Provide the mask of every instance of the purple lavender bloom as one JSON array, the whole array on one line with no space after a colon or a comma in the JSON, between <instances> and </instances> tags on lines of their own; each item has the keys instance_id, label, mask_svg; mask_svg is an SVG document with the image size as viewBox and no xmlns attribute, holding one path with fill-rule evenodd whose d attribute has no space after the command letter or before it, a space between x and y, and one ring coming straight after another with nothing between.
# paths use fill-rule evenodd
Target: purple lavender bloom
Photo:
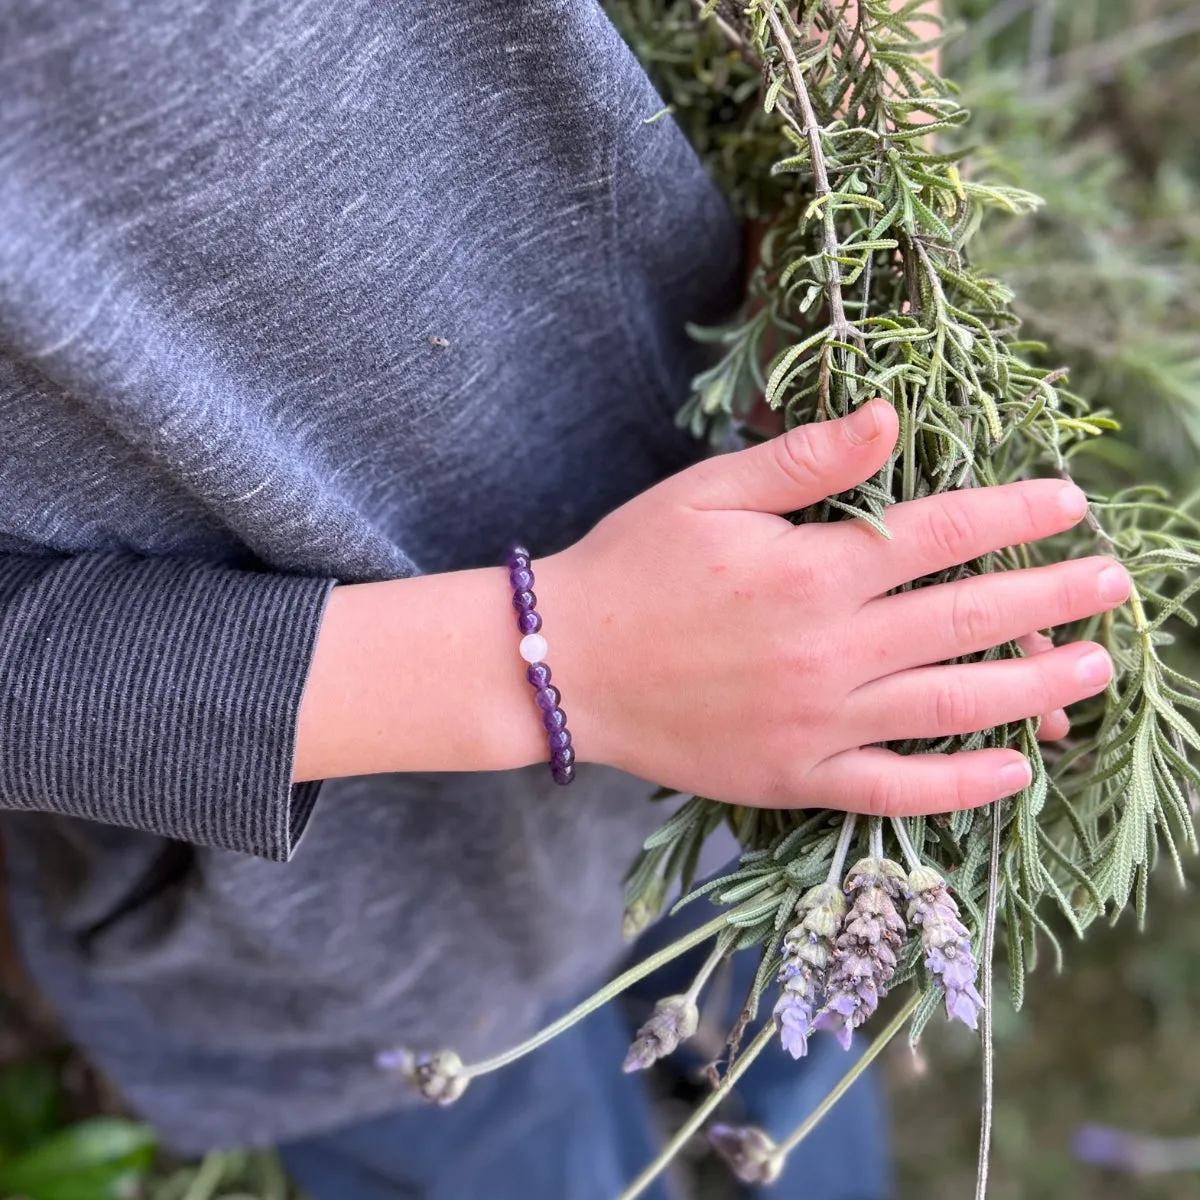
<instances>
[{"instance_id":1,"label":"purple lavender bloom","mask_svg":"<svg viewBox=\"0 0 1200 1200\"><path fill-rule=\"evenodd\" d=\"M796 915L802 919L784 936L784 961L777 978L780 988L780 995L773 1013L784 1050L797 1060L807 1054L807 1041L814 1027L813 1016L833 952L833 941L845 910L845 901L839 888L833 884L824 884L810 890L796 905Z\"/></svg>"},{"instance_id":2,"label":"purple lavender bloom","mask_svg":"<svg viewBox=\"0 0 1200 1200\"><path fill-rule=\"evenodd\" d=\"M1196 1170L1200 1167L1200 1137L1164 1138L1102 1125L1090 1124L1077 1128L1072 1140L1072 1151L1078 1160L1093 1165L1145 1175Z\"/></svg>"},{"instance_id":3,"label":"purple lavender bloom","mask_svg":"<svg viewBox=\"0 0 1200 1200\"><path fill-rule=\"evenodd\" d=\"M783 1048L796 1060L807 1054L807 1040L813 1029L813 1011L816 1005L816 986L810 975L804 982L802 988L794 990L785 984L773 1012L780 1035Z\"/></svg>"},{"instance_id":4,"label":"purple lavender bloom","mask_svg":"<svg viewBox=\"0 0 1200 1200\"><path fill-rule=\"evenodd\" d=\"M1077 1129L1072 1139L1072 1150L1075 1158L1082 1162L1097 1166L1127 1168L1135 1167L1138 1160L1136 1141L1128 1132L1116 1128L1089 1123Z\"/></svg>"},{"instance_id":5,"label":"purple lavender bloom","mask_svg":"<svg viewBox=\"0 0 1200 1200\"><path fill-rule=\"evenodd\" d=\"M920 928L926 968L945 990L947 1015L976 1030L978 1014L983 1009L983 1000L977 989L978 968L972 951L969 933L959 918L959 910L942 877L930 868L922 866L910 873L908 884L912 898L908 910L909 921Z\"/></svg>"},{"instance_id":6,"label":"purple lavender bloom","mask_svg":"<svg viewBox=\"0 0 1200 1200\"><path fill-rule=\"evenodd\" d=\"M762 1130L752 1126L735 1126L716 1124L709 1129L708 1138L711 1146L724 1160L739 1181L749 1185L765 1186L775 1182L781 1172L784 1161L775 1142Z\"/></svg>"},{"instance_id":7,"label":"purple lavender bloom","mask_svg":"<svg viewBox=\"0 0 1200 1200\"><path fill-rule=\"evenodd\" d=\"M906 877L900 865L885 859L866 858L853 865L847 876L845 891L852 901L834 947L833 963L826 982L826 1002L815 1022L815 1028L833 1032L844 1049L850 1047L853 1030L863 1024L875 1011L894 974L906 930L896 903L907 896Z\"/></svg>"},{"instance_id":8,"label":"purple lavender bloom","mask_svg":"<svg viewBox=\"0 0 1200 1200\"><path fill-rule=\"evenodd\" d=\"M673 1052L677 1046L695 1033L699 1023L699 1012L695 1001L687 995L674 995L659 1001L649 1018L637 1032L623 1063L623 1070L627 1073L648 1068L657 1060Z\"/></svg>"},{"instance_id":9,"label":"purple lavender bloom","mask_svg":"<svg viewBox=\"0 0 1200 1200\"><path fill-rule=\"evenodd\" d=\"M859 1012L859 1001L853 993L840 993L832 997L815 1019L813 1028L819 1030L833 1033L844 1050L850 1050L853 1028L862 1021L854 1021Z\"/></svg>"}]
</instances>

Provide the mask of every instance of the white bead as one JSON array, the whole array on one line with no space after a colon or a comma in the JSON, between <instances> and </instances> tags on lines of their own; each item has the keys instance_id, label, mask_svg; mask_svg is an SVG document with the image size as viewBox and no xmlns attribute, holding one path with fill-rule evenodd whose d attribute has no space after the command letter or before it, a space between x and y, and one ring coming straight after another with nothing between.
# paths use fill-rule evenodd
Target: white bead
<instances>
[{"instance_id":1,"label":"white bead","mask_svg":"<svg viewBox=\"0 0 1200 1200\"><path fill-rule=\"evenodd\" d=\"M548 652L548 644L544 636L538 633L534 633L524 636L520 643L519 650L523 659L530 663L535 663L544 661Z\"/></svg>"}]
</instances>

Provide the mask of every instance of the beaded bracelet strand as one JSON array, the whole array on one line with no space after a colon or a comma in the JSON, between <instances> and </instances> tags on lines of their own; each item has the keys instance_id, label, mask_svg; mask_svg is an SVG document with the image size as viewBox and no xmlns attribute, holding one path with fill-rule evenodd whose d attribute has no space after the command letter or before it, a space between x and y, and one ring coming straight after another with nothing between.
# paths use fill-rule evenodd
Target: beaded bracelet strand
<instances>
[{"instance_id":1,"label":"beaded bracelet strand","mask_svg":"<svg viewBox=\"0 0 1200 1200\"><path fill-rule=\"evenodd\" d=\"M513 590L513 605L517 612L517 627L522 636L519 648L521 656L528 664L526 678L535 691L535 698L548 738L551 774L555 782L565 786L575 778L575 754L565 712L559 705L560 693L551 683L551 671L545 660L549 645L541 633L542 619L536 608L536 597L532 590L534 579L529 551L524 546L516 545L510 549L507 559L510 583Z\"/></svg>"}]
</instances>

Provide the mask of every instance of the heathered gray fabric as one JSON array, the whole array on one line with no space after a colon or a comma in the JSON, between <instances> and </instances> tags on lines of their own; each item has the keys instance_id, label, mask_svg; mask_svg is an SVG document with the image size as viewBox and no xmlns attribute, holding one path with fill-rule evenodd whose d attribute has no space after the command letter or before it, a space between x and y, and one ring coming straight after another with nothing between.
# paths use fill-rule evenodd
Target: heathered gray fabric
<instances>
[{"instance_id":1,"label":"heathered gray fabric","mask_svg":"<svg viewBox=\"0 0 1200 1200\"><path fill-rule=\"evenodd\" d=\"M182 1150L297 1136L407 1103L405 1092L372 1066L375 1051L396 1041L485 1054L527 1031L543 1009L607 968L618 952L619 873L658 817L641 782L591 767L565 793L541 769L502 775L371 777L289 787L295 715L325 598L331 585L495 563L514 534L546 554L698 452L670 421L696 365L684 322L719 317L733 299L738 265L735 226L672 122L643 123L661 104L593 0L311 0L11 0L0 9L0 799L13 913L27 962L78 1037L134 1103Z\"/></svg>"}]
</instances>

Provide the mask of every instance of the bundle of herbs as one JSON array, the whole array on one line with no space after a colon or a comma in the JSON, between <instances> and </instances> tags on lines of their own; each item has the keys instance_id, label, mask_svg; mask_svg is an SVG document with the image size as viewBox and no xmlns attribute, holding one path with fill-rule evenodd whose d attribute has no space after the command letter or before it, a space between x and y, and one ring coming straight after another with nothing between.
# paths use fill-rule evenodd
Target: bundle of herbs
<instances>
[{"instance_id":1,"label":"bundle of herbs","mask_svg":"<svg viewBox=\"0 0 1200 1200\"><path fill-rule=\"evenodd\" d=\"M720 960L737 950L757 947L760 967L706 1101L619 1200L641 1195L773 1038L799 1058L816 1030L828 1030L847 1045L889 991L907 995L843 1082L793 1135L777 1145L758 1130L714 1127L711 1141L743 1180L761 1184L777 1177L786 1157L886 1043L906 1028L913 1042L938 1010L983 1032L985 1079L979 1193L985 1190L990 1110L990 983L998 929L1002 934L1015 1004L1041 949L1062 952L1045 915L1053 906L1080 937L1097 918L1115 919L1130 906L1144 918L1149 876L1164 855L1180 870L1180 852L1195 849L1197 711L1200 685L1163 661L1173 619L1195 624L1187 605L1200 588L1200 516L1151 486L1093 493L1086 522L1056 539L1013 548L909 585L916 588L1098 552L1120 560L1134 582L1126 605L1058 634L1101 641L1115 664L1108 690L1073 713L1073 732L1064 742L1039 744L1034 720L943 740L890 746L907 754L1015 746L1033 763L1033 783L1011 800L938 818L878 819L833 812L742 808L692 796L650 838L627 876L626 934L634 936L655 918L674 889L718 905L717 917L626 973L526 1043L488 1062L466 1065L451 1051L389 1059L431 1101L450 1103L478 1076L529 1052L673 957L707 942L712 949L688 994L664 998L631 1046L625 1069L646 1067L696 1032L701 991ZM1038 207L1036 196L986 177L986 156L960 145L967 113L935 67L943 26L926 0L804 0L617 0L609 8L697 150L759 241L745 307L729 326L693 332L714 346L714 364L699 376L681 418L697 435L723 439L765 398L787 427L842 416L875 396L890 400L902 429L894 458L875 479L791 517L798 522L860 520L887 538L889 505L952 490L1049 475L1072 479L1072 462L1117 426L1067 386L1063 370L1034 365L1045 348L1021 340L1011 289L973 266L970 247L990 211L1019 216ZM694 876L705 841L724 823L743 850L736 871L694 888ZM973 659L1013 658L1023 651L1011 642Z\"/></svg>"}]
</instances>

